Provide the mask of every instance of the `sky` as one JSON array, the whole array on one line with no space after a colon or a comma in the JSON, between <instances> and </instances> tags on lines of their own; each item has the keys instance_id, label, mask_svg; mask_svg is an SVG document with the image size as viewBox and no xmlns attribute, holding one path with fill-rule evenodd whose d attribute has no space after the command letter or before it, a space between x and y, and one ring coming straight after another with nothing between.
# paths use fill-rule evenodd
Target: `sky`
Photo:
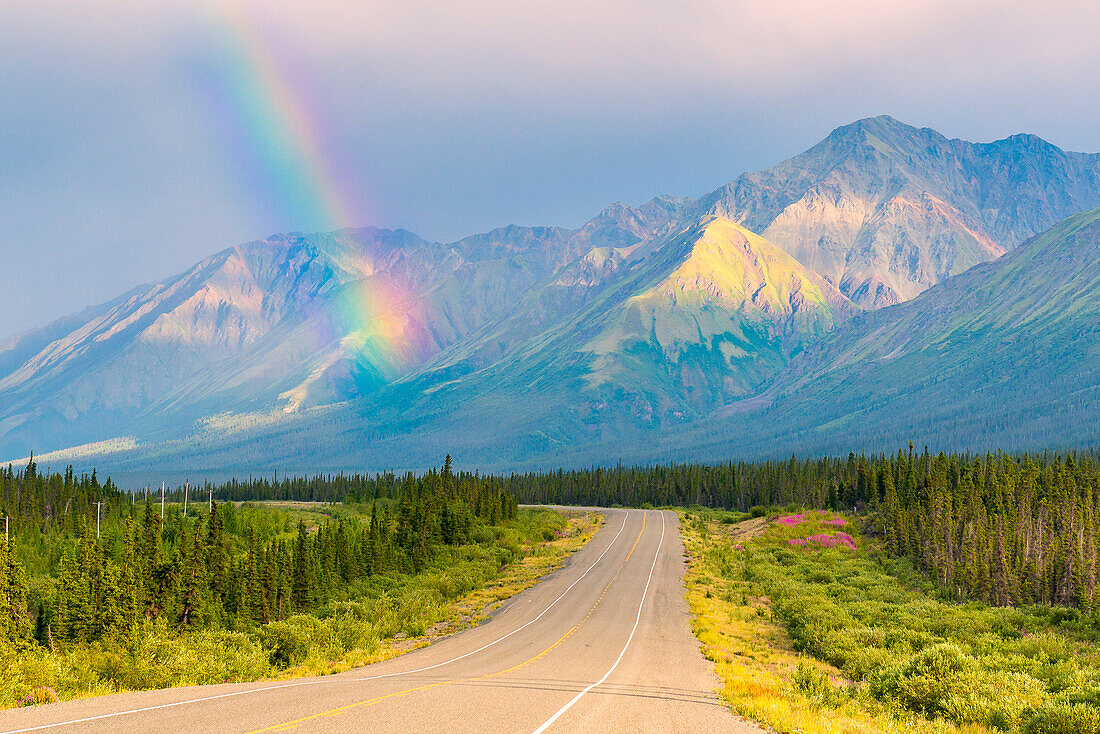
<instances>
[{"instance_id":1,"label":"sky","mask_svg":"<svg viewBox=\"0 0 1100 734\"><path fill-rule=\"evenodd\" d=\"M637 205L658 194L700 196L748 171L767 167L806 149L841 124L880 113L968 140L989 141L1017 132L1033 132L1068 150L1100 151L1100 54L1094 48L1100 5L1072 0L1055 4L977 0L820 1L646 0L288 1L0 0L0 337L22 331L173 274L226 247L279 232L328 230L343 226L403 227L429 239L448 241L506 224L578 226L613 200Z\"/></svg>"}]
</instances>

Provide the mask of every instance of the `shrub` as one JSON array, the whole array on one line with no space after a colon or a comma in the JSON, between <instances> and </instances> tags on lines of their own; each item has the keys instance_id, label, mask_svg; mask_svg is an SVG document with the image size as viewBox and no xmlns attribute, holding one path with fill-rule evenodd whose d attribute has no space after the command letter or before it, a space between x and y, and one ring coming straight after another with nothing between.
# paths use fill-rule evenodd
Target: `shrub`
<instances>
[{"instance_id":1,"label":"shrub","mask_svg":"<svg viewBox=\"0 0 1100 734\"><path fill-rule=\"evenodd\" d=\"M1026 635L1016 642L1016 649L1020 654L1034 659L1041 663L1048 664L1068 660L1073 655L1069 644L1064 636L1051 632L1041 632L1034 635Z\"/></svg>"},{"instance_id":2,"label":"shrub","mask_svg":"<svg viewBox=\"0 0 1100 734\"><path fill-rule=\"evenodd\" d=\"M956 645L943 642L916 653L894 668L875 678L871 685L871 693L881 699L894 702L909 710L931 716L942 716L958 723L976 723L1003 730L1015 729L1026 711L1042 704L1047 696L1040 681L1020 673L990 671Z\"/></svg>"},{"instance_id":3,"label":"shrub","mask_svg":"<svg viewBox=\"0 0 1100 734\"><path fill-rule=\"evenodd\" d=\"M371 652L376 651L379 645L379 639L372 624L362 619L358 619L350 615L341 615L333 618L326 623L330 628L333 647L333 652L345 653L356 650Z\"/></svg>"},{"instance_id":4,"label":"shrub","mask_svg":"<svg viewBox=\"0 0 1100 734\"><path fill-rule=\"evenodd\" d=\"M805 661L800 661L792 677L792 687L817 705L835 707L842 704L845 697L844 692L833 685L828 676L824 671Z\"/></svg>"},{"instance_id":5,"label":"shrub","mask_svg":"<svg viewBox=\"0 0 1100 734\"><path fill-rule=\"evenodd\" d=\"M486 526L478 526L473 530L471 538L473 542L479 545L484 545L492 543L496 540L497 536L492 527Z\"/></svg>"},{"instance_id":6,"label":"shrub","mask_svg":"<svg viewBox=\"0 0 1100 734\"><path fill-rule=\"evenodd\" d=\"M881 699L894 701L909 710L932 715L945 713L944 704L962 681L972 676L975 661L964 653L962 649L953 644L944 643L930 647L915 654L871 682L871 693Z\"/></svg>"},{"instance_id":7,"label":"shrub","mask_svg":"<svg viewBox=\"0 0 1100 734\"><path fill-rule=\"evenodd\" d=\"M285 620L268 623L259 629L259 637L262 647L267 654L272 665L279 667L291 667L303 663L313 651L318 651L328 642L329 632L320 620L310 615L296 615Z\"/></svg>"},{"instance_id":8,"label":"shrub","mask_svg":"<svg viewBox=\"0 0 1100 734\"><path fill-rule=\"evenodd\" d=\"M172 685L186 684L197 685L254 680L270 673L269 658L259 643L245 633L224 631L205 631L191 633L181 638L181 650L172 661L175 674Z\"/></svg>"},{"instance_id":9,"label":"shrub","mask_svg":"<svg viewBox=\"0 0 1100 734\"><path fill-rule=\"evenodd\" d=\"M1033 712L1022 727L1024 734L1100 734L1100 708L1083 703L1055 703L1040 708Z\"/></svg>"},{"instance_id":10,"label":"shrub","mask_svg":"<svg viewBox=\"0 0 1100 734\"><path fill-rule=\"evenodd\" d=\"M959 681L959 685L943 703L943 709L946 717L961 724L975 723L1002 730L1015 730L1027 712L1046 702L1046 693L1041 683L1027 675L983 670L974 675Z\"/></svg>"}]
</instances>

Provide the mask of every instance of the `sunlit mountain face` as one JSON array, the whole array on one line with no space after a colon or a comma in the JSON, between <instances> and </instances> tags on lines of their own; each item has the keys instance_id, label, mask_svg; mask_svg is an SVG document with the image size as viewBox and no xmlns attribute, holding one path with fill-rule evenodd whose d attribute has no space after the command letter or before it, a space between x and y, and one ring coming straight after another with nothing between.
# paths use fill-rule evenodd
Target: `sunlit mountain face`
<instances>
[{"instance_id":1,"label":"sunlit mountain face","mask_svg":"<svg viewBox=\"0 0 1100 734\"><path fill-rule=\"evenodd\" d=\"M934 130L913 128L886 116L862 120L838 129L809 150L768 170L744 175L701 201L706 210L730 216L789 252L806 266L829 279L858 304L868 309L908 300L931 285L980 263L993 260L1054 223L1096 205L1100 182L1099 155L1066 152L1032 135L1017 135L985 145L949 139Z\"/></svg>"},{"instance_id":2,"label":"sunlit mountain face","mask_svg":"<svg viewBox=\"0 0 1100 734\"><path fill-rule=\"evenodd\" d=\"M428 242L407 231L366 228L277 236L221 251L181 274L0 345L0 452L11 458L61 450L55 458L137 469L170 457L182 466L391 466L460 450L484 462L550 464L588 461L598 452L654 458L665 444L784 452L784 425L805 433L825 413L885 405L915 373L871 370L904 354L929 354L963 338L929 336L940 303L963 315L969 306L954 288L1019 257L1021 243L1073 215L1100 205L1100 156L1065 152L1031 135L973 145L885 117L841 127L808 151L765 171L748 174L697 201L663 196L636 208L614 203L579 229L509 226L451 243ZM1050 264L1067 236L1051 236L1027 244L1035 267L1035 279L1005 282L1015 296L1055 299L1077 293L1063 318L1089 313L1097 288ZM1095 253L1095 241L1078 232L1074 252ZM1008 318L981 326L985 333L1014 328ZM868 445L893 427L861 432ZM867 386L859 401L845 389Z\"/></svg>"},{"instance_id":3,"label":"sunlit mountain face","mask_svg":"<svg viewBox=\"0 0 1100 734\"><path fill-rule=\"evenodd\" d=\"M732 403L714 416L714 424L723 426L722 433L696 434L697 440L719 452L729 449L738 431L754 431L757 450L775 452L796 442L809 450L843 451L844 441L885 451L902 437L947 450L996 451L1003 446L1036 451L1060 445L1093 447L1100 432L1100 209L1093 209L1062 221L994 262L979 265L930 289L900 306L861 314L802 352L752 405Z\"/></svg>"}]
</instances>

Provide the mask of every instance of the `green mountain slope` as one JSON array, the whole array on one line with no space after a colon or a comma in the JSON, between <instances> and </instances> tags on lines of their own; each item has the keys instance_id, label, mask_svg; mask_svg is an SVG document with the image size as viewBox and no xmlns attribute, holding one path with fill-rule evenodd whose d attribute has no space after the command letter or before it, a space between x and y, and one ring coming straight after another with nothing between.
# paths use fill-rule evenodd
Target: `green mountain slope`
<instances>
[{"instance_id":1,"label":"green mountain slope","mask_svg":"<svg viewBox=\"0 0 1100 734\"><path fill-rule=\"evenodd\" d=\"M933 288L907 303L859 316L799 356L760 400L732 404L722 411L725 431L751 431L754 451L788 453L792 445L804 450L888 449L910 440L945 449L1046 448L1056 446L1095 446L1100 439L1100 208L1068 219L995 262L982 265ZM706 442L720 452L744 442L728 435Z\"/></svg>"},{"instance_id":2,"label":"green mountain slope","mask_svg":"<svg viewBox=\"0 0 1100 734\"><path fill-rule=\"evenodd\" d=\"M709 217L680 235L669 247L682 258L668 273L622 302L599 333L581 348L594 357L584 377L591 387L614 385L639 394L663 395L673 411L690 405L704 414L714 403L757 392L805 345L814 341L859 310L831 284L764 239L725 218Z\"/></svg>"}]
</instances>

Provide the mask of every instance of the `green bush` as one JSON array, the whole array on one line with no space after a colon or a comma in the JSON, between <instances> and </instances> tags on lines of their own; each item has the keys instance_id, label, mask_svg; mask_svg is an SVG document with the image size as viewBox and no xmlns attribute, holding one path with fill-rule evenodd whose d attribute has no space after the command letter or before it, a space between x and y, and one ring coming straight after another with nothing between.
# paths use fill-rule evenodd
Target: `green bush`
<instances>
[{"instance_id":1,"label":"green bush","mask_svg":"<svg viewBox=\"0 0 1100 734\"><path fill-rule=\"evenodd\" d=\"M1047 694L1041 683L1024 674L996 671L980 670L976 674L959 681L956 688L942 704L946 717L958 723L975 723L1005 731L1015 730L1027 712L1047 702Z\"/></svg>"},{"instance_id":2,"label":"green bush","mask_svg":"<svg viewBox=\"0 0 1100 734\"><path fill-rule=\"evenodd\" d=\"M1055 703L1040 708L1033 712L1022 727L1024 734L1100 734L1100 708L1084 703Z\"/></svg>"},{"instance_id":3,"label":"green bush","mask_svg":"<svg viewBox=\"0 0 1100 734\"><path fill-rule=\"evenodd\" d=\"M928 716L942 716L958 723L977 723L1003 730L1011 730L1017 725L1026 711L1043 703L1046 696L1045 690L1040 682L1024 674L990 671L955 644L941 643L916 653L895 667L872 680L870 691L878 698L893 702L906 709Z\"/></svg>"},{"instance_id":4,"label":"green bush","mask_svg":"<svg viewBox=\"0 0 1100 734\"><path fill-rule=\"evenodd\" d=\"M911 656L892 669L877 677L871 681L871 692L878 698L894 701L906 709L925 714L937 715L946 713L944 706L947 699L974 673L975 661L956 645L944 643L930 647Z\"/></svg>"},{"instance_id":5,"label":"green bush","mask_svg":"<svg viewBox=\"0 0 1100 734\"><path fill-rule=\"evenodd\" d=\"M312 653L317 652L329 642L330 632L318 618L308 615L296 615L285 620L272 622L262 626L259 631L259 638L263 649L267 654L272 665L280 667L291 667L303 663Z\"/></svg>"},{"instance_id":6,"label":"green bush","mask_svg":"<svg viewBox=\"0 0 1100 734\"><path fill-rule=\"evenodd\" d=\"M1035 659L1044 664L1056 663L1068 660L1072 657L1072 651L1066 638L1062 635L1053 632L1045 631L1018 640L1015 644L1015 649L1022 655Z\"/></svg>"},{"instance_id":7,"label":"green bush","mask_svg":"<svg viewBox=\"0 0 1100 734\"><path fill-rule=\"evenodd\" d=\"M341 615L327 621L330 628L335 649L343 653L359 650L371 652L376 651L379 646L379 639L374 629L374 625L367 621L348 615Z\"/></svg>"},{"instance_id":8,"label":"green bush","mask_svg":"<svg viewBox=\"0 0 1100 734\"><path fill-rule=\"evenodd\" d=\"M818 705L835 707L841 705L846 697L845 691L834 686L824 671L805 661L800 661L792 677L792 685L794 689Z\"/></svg>"},{"instance_id":9,"label":"green bush","mask_svg":"<svg viewBox=\"0 0 1100 734\"><path fill-rule=\"evenodd\" d=\"M189 634L181 638L182 648L171 662L175 675L170 685L188 684L195 685L253 680L270 674L271 670L267 653L255 639L243 633L224 631L204 631Z\"/></svg>"}]
</instances>

